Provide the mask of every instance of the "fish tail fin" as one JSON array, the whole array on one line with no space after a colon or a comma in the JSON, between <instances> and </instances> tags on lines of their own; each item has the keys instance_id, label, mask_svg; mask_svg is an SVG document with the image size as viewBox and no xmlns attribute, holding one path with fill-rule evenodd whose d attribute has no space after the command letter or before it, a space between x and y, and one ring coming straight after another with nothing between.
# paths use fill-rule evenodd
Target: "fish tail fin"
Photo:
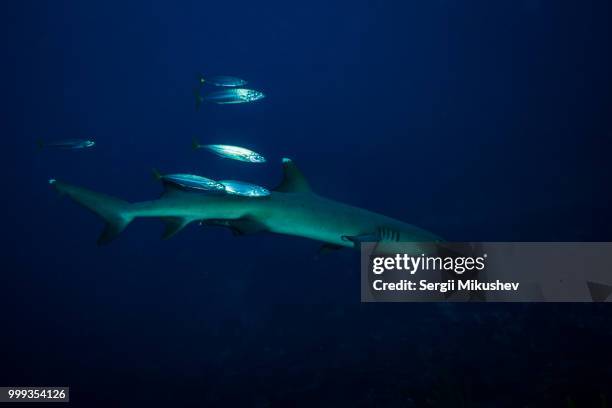
<instances>
[{"instance_id":1,"label":"fish tail fin","mask_svg":"<svg viewBox=\"0 0 612 408\"><path fill-rule=\"evenodd\" d=\"M201 96L199 88L195 88L194 90L195 102L195 108L197 112L200 108L200 107L204 101L204 98Z\"/></svg>"},{"instance_id":2,"label":"fish tail fin","mask_svg":"<svg viewBox=\"0 0 612 408\"><path fill-rule=\"evenodd\" d=\"M195 150L199 149L201 146L201 145L196 137L192 138L192 148Z\"/></svg>"},{"instance_id":3,"label":"fish tail fin","mask_svg":"<svg viewBox=\"0 0 612 408\"><path fill-rule=\"evenodd\" d=\"M162 179L162 175L156 168L152 168L152 170L153 176L156 181L158 181Z\"/></svg>"},{"instance_id":4,"label":"fish tail fin","mask_svg":"<svg viewBox=\"0 0 612 408\"><path fill-rule=\"evenodd\" d=\"M129 212L131 204L126 201L122 200L106 195L51 179L49 182L58 192L68 195L74 201L98 215L106 222L105 228L97 240L98 245L104 245L109 243L115 239L127 226L134 218L134 215Z\"/></svg>"},{"instance_id":5,"label":"fish tail fin","mask_svg":"<svg viewBox=\"0 0 612 408\"><path fill-rule=\"evenodd\" d=\"M36 141L36 145L38 148L39 149L43 149L44 145L44 141L42 139L38 138Z\"/></svg>"}]
</instances>

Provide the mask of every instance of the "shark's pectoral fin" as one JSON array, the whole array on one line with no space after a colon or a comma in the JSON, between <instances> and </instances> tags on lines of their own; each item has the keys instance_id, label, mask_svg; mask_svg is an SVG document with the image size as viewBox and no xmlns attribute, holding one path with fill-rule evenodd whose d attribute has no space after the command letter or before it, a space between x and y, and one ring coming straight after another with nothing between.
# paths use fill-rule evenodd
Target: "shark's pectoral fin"
<instances>
[{"instance_id":1,"label":"shark's pectoral fin","mask_svg":"<svg viewBox=\"0 0 612 408\"><path fill-rule=\"evenodd\" d=\"M189 222L187 219L179 217L166 217L162 218L165 224L165 228L161 238L165 239L169 239L184 228Z\"/></svg>"},{"instance_id":2,"label":"shark's pectoral fin","mask_svg":"<svg viewBox=\"0 0 612 408\"><path fill-rule=\"evenodd\" d=\"M306 192L312 192L312 191L308 182L304 176L291 159L284 158L282 159L283 167L283 179L279 185L273 190L279 192L291 193Z\"/></svg>"},{"instance_id":3,"label":"shark's pectoral fin","mask_svg":"<svg viewBox=\"0 0 612 408\"><path fill-rule=\"evenodd\" d=\"M219 226L229 228L235 236L239 236L251 234L266 231L267 227L261 223L246 217L245 218L233 219L215 219L205 220L201 223L205 225L215 226Z\"/></svg>"}]
</instances>

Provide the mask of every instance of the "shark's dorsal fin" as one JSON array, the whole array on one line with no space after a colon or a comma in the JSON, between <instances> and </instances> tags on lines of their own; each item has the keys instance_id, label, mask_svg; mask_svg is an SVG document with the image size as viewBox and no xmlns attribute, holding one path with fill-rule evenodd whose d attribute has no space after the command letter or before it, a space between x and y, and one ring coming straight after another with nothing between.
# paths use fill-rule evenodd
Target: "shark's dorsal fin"
<instances>
[{"instance_id":1,"label":"shark's dorsal fin","mask_svg":"<svg viewBox=\"0 0 612 408\"><path fill-rule=\"evenodd\" d=\"M312 192L312 191L308 182L302 173L291 159L287 158L282 158L283 168L283 179L279 185L273 190L278 192L293 193L301 192L303 193Z\"/></svg>"}]
</instances>

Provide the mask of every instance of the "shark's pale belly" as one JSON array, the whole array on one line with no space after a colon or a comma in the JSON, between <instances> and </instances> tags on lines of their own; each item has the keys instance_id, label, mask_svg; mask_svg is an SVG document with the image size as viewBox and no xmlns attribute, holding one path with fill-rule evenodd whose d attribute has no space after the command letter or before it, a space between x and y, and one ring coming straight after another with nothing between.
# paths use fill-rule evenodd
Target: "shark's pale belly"
<instances>
[{"instance_id":1,"label":"shark's pale belly","mask_svg":"<svg viewBox=\"0 0 612 408\"><path fill-rule=\"evenodd\" d=\"M430 233L389 217L327 199L311 193L274 193L270 196L262 198L226 197L213 197L197 194L191 194L150 202L137 204L134 215L142 217L180 217L190 221L205 220L230 220L247 219L262 225L270 232L296 236L353 248L353 243L343 238L343 236L357 236L375 233L379 228L387 228L398 232L400 240L405 241L433 240L438 239Z\"/></svg>"},{"instance_id":2,"label":"shark's pale belly","mask_svg":"<svg viewBox=\"0 0 612 408\"><path fill-rule=\"evenodd\" d=\"M272 199L269 208L263 212L260 216L271 232L299 236L325 242L348 247L353 247L353 243L343 238L343 236L357 236L375 233L380 228L388 228L398 232L400 241L431 241L440 240L435 235L406 223L370 211L329 200L313 194L288 194L276 193Z\"/></svg>"}]
</instances>

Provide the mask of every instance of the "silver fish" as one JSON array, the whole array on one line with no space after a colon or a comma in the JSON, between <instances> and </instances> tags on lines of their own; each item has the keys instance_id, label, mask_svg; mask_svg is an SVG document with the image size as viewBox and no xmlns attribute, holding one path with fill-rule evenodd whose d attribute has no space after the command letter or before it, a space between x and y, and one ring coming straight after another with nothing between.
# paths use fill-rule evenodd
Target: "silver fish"
<instances>
[{"instance_id":1,"label":"silver fish","mask_svg":"<svg viewBox=\"0 0 612 408\"><path fill-rule=\"evenodd\" d=\"M261 197L270 195L270 191L263 187L253 184L245 182L232 180L223 180L218 182L225 186L225 190L227 194L254 197Z\"/></svg>"},{"instance_id":2,"label":"silver fish","mask_svg":"<svg viewBox=\"0 0 612 408\"><path fill-rule=\"evenodd\" d=\"M200 85L209 84L216 86L223 87L235 87L247 85L247 81L237 77L220 75L221 76L205 76L201 73L198 78Z\"/></svg>"},{"instance_id":3,"label":"silver fish","mask_svg":"<svg viewBox=\"0 0 612 408\"><path fill-rule=\"evenodd\" d=\"M192 146L196 149L201 148L206 149L216 154L221 157L251 163L265 163L266 161L264 156L249 149L237 146L217 144L201 145L195 139Z\"/></svg>"},{"instance_id":4,"label":"silver fish","mask_svg":"<svg viewBox=\"0 0 612 408\"><path fill-rule=\"evenodd\" d=\"M204 96L203 99L217 104L235 104L253 102L264 98L265 94L259 91L245 88L233 88L209 93Z\"/></svg>"},{"instance_id":5,"label":"silver fish","mask_svg":"<svg viewBox=\"0 0 612 408\"><path fill-rule=\"evenodd\" d=\"M49 142L45 142L41 140L36 141L39 148L48 147L63 149L81 149L90 148L94 146L95 142L91 140L77 139L68 139L64 140L61 140Z\"/></svg>"},{"instance_id":6,"label":"silver fish","mask_svg":"<svg viewBox=\"0 0 612 408\"><path fill-rule=\"evenodd\" d=\"M161 180L163 182L175 185L188 190L198 190L222 192L225 191L224 185L214 180L197 175L181 173L162 175L154 169L153 171L156 179Z\"/></svg>"}]
</instances>

